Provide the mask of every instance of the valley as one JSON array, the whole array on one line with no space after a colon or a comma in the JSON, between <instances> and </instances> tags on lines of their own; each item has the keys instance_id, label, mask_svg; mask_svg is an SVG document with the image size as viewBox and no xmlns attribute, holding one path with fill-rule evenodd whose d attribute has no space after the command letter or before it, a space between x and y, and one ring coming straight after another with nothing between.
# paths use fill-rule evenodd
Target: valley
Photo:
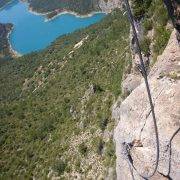
<instances>
[{"instance_id":1,"label":"valley","mask_svg":"<svg viewBox=\"0 0 180 180\"><path fill-rule=\"evenodd\" d=\"M38 178L54 177L75 178L75 176L79 176L83 178L102 177L107 176L111 170L111 176L114 176L115 156L113 140L113 132L114 122L111 118L110 108L115 99L121 94L121 81L123 73L130 64L130 58L128 42L129 30L129 25L126 17L121 11L116 11L104 18L101 22L90 27L59 38L51 45L41 52L33 53L21 57L15 60L1 62L0 69L0 103L1 143L1 177L15 177L17 176L30 178L31 176ZM117 21L120 17L121 21Z\"/></svg>"},{"instance_id":2,"label":"valley","mask_svg":"<svg viewBox=\"0 0 180 180\"><path fill-rule=\"evenodd\" d=\"M14 27L8 37L9 41L6 34L2 34L4 39L6 39L7 43L11 43L7 46L9 47L11 46L16 53L21 55L40 50L46 47L52 43L56 38L62 35L67 34L79 29L84 28L92 24L99 22L106 15L103 13L96 13L89 17L78 17L69 13L61 15L52 20L47 21L46 16L34 14L29 12L27 3L16 1L13 2L0 11L0 17L1 23L12 23Z\"/></svg>"},{"instance_id":3,"label":"valley","mask_svg":"<svg viewBox=\"0 0 180 180\"><path fill-rule=\"evenodd\" d=\"M157 163L158 169L153 176L154 180L172 179L179 180L180 145L179 141L180 129L180 116L179 112L180 102L180 53L178 24L179 6L176 0L166 1L172 5L167 7L161 0L130 0L134 23L143 57L144 67L140 64L139 51L132 28L128 19L128 14L121 1L115 0L66 0L26 0L25 2L15 1L3 7L0 12L0 139L0 179L73 179L122 180L141 179L140 175L133 168L134 164L141 174L149 175ZM150 107L144 78L147 74L153 105ZM154 119L156 120L159 138L155 138L155 130ZM21 53L21 56L15 56L13 49ZM156 118L152 118L152 106L155 111ZM159 158L155 159L159 150Z\"/></svg>"}]
</instances>

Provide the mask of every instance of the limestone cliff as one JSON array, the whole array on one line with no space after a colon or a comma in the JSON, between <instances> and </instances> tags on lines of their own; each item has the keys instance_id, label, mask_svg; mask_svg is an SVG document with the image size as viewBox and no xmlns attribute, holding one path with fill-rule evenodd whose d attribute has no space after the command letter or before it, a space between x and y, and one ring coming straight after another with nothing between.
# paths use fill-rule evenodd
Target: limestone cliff
<instances>
[{"instance_id":1,"label":"limestone cliff","mask_svg":"<svg viewBox=\"0 0 180 180\"><path fill-rule=\"evenodd\" d=\"M176 38L175 29L171 35L170 39L166 48L161 56L159 56L157 61L151 70L148 76L153 99L157 121L160 143L160 158L158 171L152 179L166 179L170 178L177 180L180 178L180 133L177 133L171 141L170 140L175 132L180 126L180 54L180 48ZM132 92L121 104L119 99L113 107L112 117L117 121L117 126L115 129L114 137L116 144L116 152L117 160L116 164L117 178L119 180L125 180L132 179L127 162L122 153L122 142L136 142L132 149L132 156L135 165L140 172L147 174L151 172L154 165L156 152L155 145L156 147L153 123L145 85L142 79L141 83L135 87L131 88L131 81L129 81L129 85ZM142 179L134 171L135 180ZM172 144L169 148L168 144Z\"/></svg>"}]
</instances>

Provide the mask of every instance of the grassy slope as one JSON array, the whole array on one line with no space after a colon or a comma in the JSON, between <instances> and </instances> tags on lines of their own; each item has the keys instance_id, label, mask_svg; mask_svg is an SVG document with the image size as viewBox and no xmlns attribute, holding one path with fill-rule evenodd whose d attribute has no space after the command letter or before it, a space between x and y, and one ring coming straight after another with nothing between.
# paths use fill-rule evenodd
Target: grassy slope
<instances>
[{"instance_id":1,"label":"grassy slope","mask_svg":"<svg viewBox=\"0 0 180 180\"><path fill-rule=\"evenodd\" d=\"M72 176L72 172L78 172L84 177L97 177L102 174L105 174L108 167L114 166L115 155L112 140L112 131L114 122L111 118L111 113L110 109L113 102L121 92L121 81L124 68L130 60L128 44L129 28L127 18L117 11L108 16L101 22L88 28L60 38L55 41L50 47L41 52L30 54L9 62L2 61L0 65L0 143L0 178L19 176L28 178L33 176L37 178L45 178L52 168L52 173L48 176L55 176L59 175L66 178ZM87 36L89 36L83 45L78 49L74 49L75 44ZM72 55L68 53L74 51Z\"/></svg>"}]
</instances>

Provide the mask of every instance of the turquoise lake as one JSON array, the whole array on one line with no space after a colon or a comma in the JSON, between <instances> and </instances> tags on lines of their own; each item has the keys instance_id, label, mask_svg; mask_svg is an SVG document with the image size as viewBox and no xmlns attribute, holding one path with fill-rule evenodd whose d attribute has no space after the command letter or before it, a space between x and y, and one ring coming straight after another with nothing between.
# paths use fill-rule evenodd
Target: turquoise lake
<instances>
[{"instance_id":1,"label":"turquoise lake","mask_svg":"<svg viewBox=\"0 0 180 180\"><path fill-rule=\"evenodd\" d=\"M97 13L90 17L82 18L69 14L65 14L61 15L50 21L45 22L45 17L40 15L36 15L28 11L28 7L27 3L20 2L16 1L6 6L4 9L0 10L0 23L11 23L15 26L10 36L10 41L12 48L20 54L24 54L39 50L40 50L46 47L58 37L65 34L70 33L80 28L84 28L101 20L106 15L103 13Z\"/></svg>"}]
</instances>

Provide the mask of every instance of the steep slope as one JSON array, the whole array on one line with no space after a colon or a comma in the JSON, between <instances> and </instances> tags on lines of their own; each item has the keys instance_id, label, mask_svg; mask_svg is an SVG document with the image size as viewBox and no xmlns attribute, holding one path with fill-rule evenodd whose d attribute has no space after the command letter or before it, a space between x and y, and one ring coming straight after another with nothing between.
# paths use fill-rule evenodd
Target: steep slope
<instances>
[{"instance_id":1,"label":"steep slope","mask_svg":"<svg viewBox=\"0 0 180 180\"><path fill-rule=\"evenodd\" d=\"M152 65L156 60L158 55L162 54L162 53L168 42L171 32L171 23L169 22L169 18L167 9L162 0L155 0L157 1L149 0L145 1L141 0L131 0L131 7L133 11L134 18L135 18L139 35L140 42L143 54L153 60L152 62L151 60Z\"/></svg>"},{"instance_id":2,"label":"steep slope","mask_svg":"<svg viewBox=\"0 0 180 180\"><path fill-rule=\"evenodd\" d=\"M173 31L168 44L162 55L158 57L157 61L151 70L149 76L149 80L153 98L159 133L160 143L160 158L158 172L152 179L161 179L168 178L178 180L180 176L180 171L179 167L180 161L180 133L178 133L173 137L174 134L180 126L180 113L179 109L180 105L180 89L179 91L180 83L180 48L176 38L175 31ZM131 152L132 154L134 164L141 173L147 174L151 172L155 162L155 148L156 144L155 142L153 122L148 101L146 90L144 82L142 82L138 87L134 89L130 95L122 102L120 106L118 104L121 102L116 102L113 109L113 116L118 123L116 128L114 137L116 142L116 152L117 160L116 165L117 175L117 179L122 180L132 179L127 161L123 153L123 142L132 143L133 145ZM134 172L135 179L141 179L138 175Z\"/></svg>"},{"instance_id":3,"label":"steep slope","mask_svg":"<svg viewBox=\"0 0 180 180\"><path fill-rule=\"evenodd\" d=\"M1 136L0 141L1 147L0 151L1 155L0 160L0 178L16 177L21 178L47 178L58 177L66 179L87 178L93 179L102 178L106 176L113 178L114 174L115 153L112 139L114 122L111 118L111 106L114 101L121 93L121 80L123 72L130 62L129 51L129 25L127 19L122 12L117 11L109 15L100 23L66 36L62 36L44 51L27 55L12 61L2 61L0 67L0 116Z\"/></svg>"}]
</instances>

